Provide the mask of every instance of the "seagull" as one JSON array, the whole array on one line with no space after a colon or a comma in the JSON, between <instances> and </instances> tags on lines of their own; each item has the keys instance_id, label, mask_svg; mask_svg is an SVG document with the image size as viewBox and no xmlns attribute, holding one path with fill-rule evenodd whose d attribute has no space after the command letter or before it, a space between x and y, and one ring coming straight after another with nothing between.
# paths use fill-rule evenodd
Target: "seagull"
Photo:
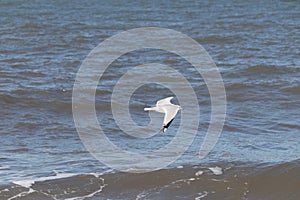
<instances>
[{"instance_id":1,"label":"seagull","mask_svg":"<svg viewBox=\"0 0 300 200\"><path fill-rule=\"evenodd\" d=\"M144 108L144 111L154 111L162 113L166 113L165 114L163 122L163 132L166 132L168 128L174 119L176 115L179 110L183 110L181 106L172 104L171 101L174 97L168 97L161 100L157 101L156 106L151 108Z\"/></svg>"}]
</instances>

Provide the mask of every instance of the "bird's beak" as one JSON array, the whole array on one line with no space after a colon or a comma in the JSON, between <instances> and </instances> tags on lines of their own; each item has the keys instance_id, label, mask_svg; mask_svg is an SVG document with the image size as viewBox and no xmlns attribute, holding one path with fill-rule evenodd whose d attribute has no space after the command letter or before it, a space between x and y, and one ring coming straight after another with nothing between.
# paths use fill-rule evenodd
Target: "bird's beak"
<instances>
[{"instance_id":1,"label":"bird's beak","mask_svg":"<svg viewBox=\"0 0 300 200\"><path fill-rule=\"evenodd\" d=\"M182 110L184 109L181 105L179 109Z\"/></svg>"}]
</instances>

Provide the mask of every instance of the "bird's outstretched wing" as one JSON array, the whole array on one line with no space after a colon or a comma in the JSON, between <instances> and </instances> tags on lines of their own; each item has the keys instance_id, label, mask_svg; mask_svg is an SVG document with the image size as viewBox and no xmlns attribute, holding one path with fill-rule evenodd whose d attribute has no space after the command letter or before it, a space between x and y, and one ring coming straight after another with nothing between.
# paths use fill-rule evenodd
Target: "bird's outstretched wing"
<instances>
[{"instance_id":1,"label":"bird's outstretched wing","mask_svg":"<svg viewBox=\"0 0 300 200\"><path fill-rule=\"evenodd\" d=\"M175 98L173 97L169 97L165 98L161 100L157 101L156 106L162 105L171 104L171 99Z\"/></svg>"},{"instance_id":2,"label":"bird's outstretched wing","mask_svg":"<svg viewBox=\"0 0 300 200\"><path fill-rule=\"evenodd\" d=\"M177 107L175 106L169 105L171 106L167 106L165 109L164 107L165 113L163 124L163 132L165 132L172 122L176 115L178 111Z\"/></svg>"}]
</instances>

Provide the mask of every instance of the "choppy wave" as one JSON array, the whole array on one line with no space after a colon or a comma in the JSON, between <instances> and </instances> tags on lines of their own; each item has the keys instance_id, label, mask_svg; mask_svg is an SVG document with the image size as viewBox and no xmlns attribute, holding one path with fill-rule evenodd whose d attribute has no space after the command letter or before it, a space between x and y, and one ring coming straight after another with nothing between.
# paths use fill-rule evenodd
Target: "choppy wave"
<instances>
[{"instance_id":1,"label":"choppy wave","mask_svg":"<svg viewBox=\"0 0 300 200\"><path fill-rule=\"evenodd\" d=\"M0 186L0 198L3 199L68 199L136 199L151 199L155 200L166 199L201 199L205 197L211 199L224 199L224 195L229 199L297 199L300 194L298 187L300 184L300 161L298 160L293 162L274 165L256 165L241 163L221 163L206 167L193 165L194 166L180 166L176 168L161 170L143 174L136 174L116 172L112 172L104 174L57 174L49 176L24 180L15 181L7 185Z\"/></svg>"}]
</instances>

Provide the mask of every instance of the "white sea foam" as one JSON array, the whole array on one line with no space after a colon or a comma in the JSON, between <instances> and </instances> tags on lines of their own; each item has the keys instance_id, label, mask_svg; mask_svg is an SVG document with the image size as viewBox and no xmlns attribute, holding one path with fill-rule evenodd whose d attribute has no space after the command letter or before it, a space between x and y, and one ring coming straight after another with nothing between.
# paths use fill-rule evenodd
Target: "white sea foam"
<instances>
[{"instance_id":1,"label":"white sea foam","mask_svg":"<svg viewBox=\"0 0 300 200\"><path fill-rule=\"evenodd\" d=\"M94 192L84 196L78 197L67 198L64 200L84 200L84 199L92 197L96 194L101 192L102 190L106 185L102 185L104 186L100 186L99 190L97 190Z\"/></svg>"},{"instance_id":2,"label":"white sea foam","mask_svg":"<svg viewBox=\"0 0 300 200\"><path fill-rule=\"evenodd\" d=\"M36 192L37 191L31 188L34 183L36 182L40 182L49 180L53 180L58 179L71 177L76 175L77 174L65 173L60 173L62 174L57 174L54 176L42 177L29 179L25 180L13 181L14 184L30 189L27 191L25 191L18 194L14 196L9 198L8 200L13 200L19 198L20 198L34 192ZM49 195L45 193L44 193L42 194Z\"/></svg>"},{"instance_id":3,"label":"white sea foam","mask_svg":"<svg viewBox=\"0 0 300 200\"><path fill-rule=\"evenodd\" d=\"M137 195L135 200L139 200L145 198L149 193L145 191L143 191L143 192Z\"/></svg>"},{"instance_id":4,"label":"white sea foam","mask_svg":"<svg viewBox=\"0 0 300 200\"><path fill-rule=\"evenodd\" d=\"M95 191L87 195L78 197L67 198L64 200L83 200L87 198L93 197L96 194L102 192L103 188L107 186L107 184L103 184L104 185L100 185L98 190ZM103 174L102 173L100 174L91 173L90 175L92 175L96 177L101 179L103 182L104 183L104 179L99 177Z\"/></svg>"},{"instance_id":5,"label":"white sea foam","mask_svg":"<svg viewBox=\"0 0 300 200\"><path fill-rule=\"evenodd\" d=\"M208 192L206 191L202 191L204 192L198 193L199 196L194 199L196 200L200 200L208 195Z\"/></svg>"},{"instance_id":6,"label":"white sea foam","mask_svg":"<svg viewBox=\"0 0 300 200\"><path fill-rule=\"evenodd\" d=\"M14 184L30 189L28 191L22 192L8 199L11 200L15 199L29 194L35 192L35 190L31 188L36 182L40 182L44 181L53 180L59 179L72 177L77 175L79 174L67 173L59 173L54 176L42 177L25 180L13 181ZM87 195L78 197L67 198L64 200L83 200L87 198L93 197L96 194L102 191L102 189L107 185L105 184L99 186L99 189ZM104 184L104 179L99 177L103 174L90 173L92 174L89 174L101 179L103 182ZM43 193L46 195L48 195L49 194Z\"/></svg>"},{"instance_id":7,"label":"white sea foam","mask_svg":"<svg viewBox=\"0 0 300 200\"><path fill-rule=\"evenodd\" d=\"M204 172L201 170L200 170L194 174L196 175L194 176L201 176Z\"/></svg>"},{"instance_id":8,"label":"white sea foam","mask_svg":"<svg viewBox=\"0 0 300 200\"><path fill-rule=\"evenodd\" d=\"M10 168L10 166L6 165L2 165L1 167L0 165L0 170L9 170Z\"/></svg>"},{"instance_id":9,"label":"white sea foam","mask_svg":"<svg viewBox=\"0 0 300 200\"><path fill-rule=\"evenodd\" d=\"M36 178L25 180L13 181L14 184L19 185L26 188L30 188L35 182L40 182L49 180L53 180L58 179L71 177L76 175L77 174L65 173L60 173L62 174L57 174L54 176L42 177Z\"/></svg>"},{"instance_id":10,"label":"white sea foam","mask_svg":"<svg viewBox=\"0 0 300 200\"><path fill-rule=\"evenodd\" d=\"M22 192L14 196L7 199L8 200L14 200L15 199L20 198L31 193L35 192L36 191L30 188L28 191Z\"/></svg>"},{"instance_id":11,"label":"white sea foam","mask_svg":"<svg viewBox=\"0 0 300 200\"><path fill-rule=\"evenodd\" d=\"M213 172L213 174L218 175L222 175L223 174L222 170L223 169L217 166L215 167L213 167L207 168Z\"/></svg>"}]
</instances>

